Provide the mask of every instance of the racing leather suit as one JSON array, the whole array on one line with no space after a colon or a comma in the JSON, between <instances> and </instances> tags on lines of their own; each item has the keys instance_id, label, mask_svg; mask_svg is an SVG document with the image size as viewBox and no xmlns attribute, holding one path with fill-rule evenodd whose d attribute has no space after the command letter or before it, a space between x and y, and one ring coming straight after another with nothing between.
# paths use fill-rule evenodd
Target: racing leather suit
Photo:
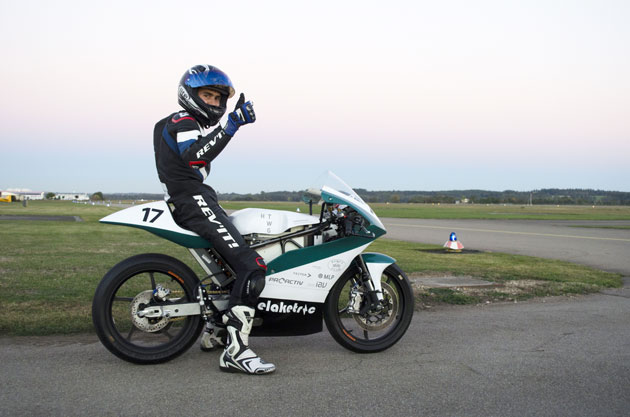
<instances>
[{"instance_id":1,"label":"racing leather suit","mask_svg":"<svg viewBox=\"0 0 630 417\"><path fill-rule=\"evenodd\" d=\"M199 124L189 113L181 111L170 115L156 123L154 131L154 142L155 160L159 178L166 191L165 199L174 206L173 216L176 223L186 229L193 231L209 241L236 273L236 280L230 296L229 306L246 305L253 307L264 283L266 265L257 252L249 248L218 202L216 193L213 188L203 183L210 171L211 161L218 156L232 138L220 125L206 135Z\"/></svg>"}]
</instances>

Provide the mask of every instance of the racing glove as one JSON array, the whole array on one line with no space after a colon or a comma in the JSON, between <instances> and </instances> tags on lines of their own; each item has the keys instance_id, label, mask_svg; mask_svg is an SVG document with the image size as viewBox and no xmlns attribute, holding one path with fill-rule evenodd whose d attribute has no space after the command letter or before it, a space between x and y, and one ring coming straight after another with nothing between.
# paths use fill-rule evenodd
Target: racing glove
<instances>
[{"instance_id":1,"label":"racing glove","mask_svg":"<svg viewBox=\"0 0 630 417\"><path fill-rule=\"evenodd\" d=\"M240 126L255 122L256 118L253 107L253 103L249 101L245 102L245 98L243 93L241 93L239 99L233 112L229 113L227 122L224 130L226 134L233 136L239 128Z\"/></svg>"}]
</instances>

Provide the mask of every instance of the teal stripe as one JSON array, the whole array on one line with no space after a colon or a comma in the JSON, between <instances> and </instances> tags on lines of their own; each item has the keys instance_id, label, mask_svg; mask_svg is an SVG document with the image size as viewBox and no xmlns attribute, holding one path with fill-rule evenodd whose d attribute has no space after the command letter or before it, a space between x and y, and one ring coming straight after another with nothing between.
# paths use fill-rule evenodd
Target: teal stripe
<instances>
[{"instance_id":1,"label":"teal stripe","mask_svg":"<svg viewBox=\"0 0 630 417\"><path fill-rule=\"evenodd\" d=\"M278 273L286 270L317 261L340 254L370 243L374 239L356 236L350 236L319 245L312 246L288 252L274 259L268 263L268 274Z\"/></svg>"},{"instance_id":2,"label":"teal stripe","mask_svg":"<svg viewBox=\"0 0 630 417\"><path fill-rule=\"evenodd\" d=\"M116 222L101 221L101 223L132 227L142 229L182 246L189 248L211 248L211 243L200 236L197 236L179 233L163 229L137 225L116 223Z\"/></svg>"},{"instance_id":3,"label":"teal stripe","mask_svg":"<svg viewBox=\"0 0 630 417\"><path fill-rule=\"evenodd\" d=\"M379 253L364 253L361 255L365 263L381 263L392 264L396 262L396 260L395 259L383 254Z\"/></svg>"}]
</instances>

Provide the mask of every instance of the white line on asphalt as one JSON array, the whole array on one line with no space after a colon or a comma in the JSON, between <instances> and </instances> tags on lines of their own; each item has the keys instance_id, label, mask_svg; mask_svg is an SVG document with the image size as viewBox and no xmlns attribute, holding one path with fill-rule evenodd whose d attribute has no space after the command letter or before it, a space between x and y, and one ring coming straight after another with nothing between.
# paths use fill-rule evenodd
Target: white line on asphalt
<instances>
[{"instance_id":1,"label":"white line on asphalt","mask_svg":"<svg viewBox=\"0 0 630 417\"><path fill-rule=\"evenodd\" d=\"M523 232L509 231L485 229L480 229L456 227L433 226L423 225L404 224L386 223L389 226L408 227L451 230L459 230L481 232L493 233L512 234L523 235L542 236L553 237L568 238L581 239L602 240L617 241L630 242L630 239L618 238L593 237L572 235L550 234L541 233Z\"/></svg>"}]
</instances>

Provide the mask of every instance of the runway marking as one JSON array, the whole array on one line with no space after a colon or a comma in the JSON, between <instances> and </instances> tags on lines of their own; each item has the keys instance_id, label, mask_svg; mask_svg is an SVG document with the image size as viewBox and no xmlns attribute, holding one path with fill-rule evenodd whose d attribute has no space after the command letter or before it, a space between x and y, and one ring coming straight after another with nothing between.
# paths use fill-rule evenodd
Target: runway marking
<instances>
[{"instance_id":1,"label":"runway marking","mask_svg":"<svg viewBox=\"0 0 630 417\"><path fill-rule=\"evenodd\" d=\"M630 239L618 238L595 237L572 235L551 234L541 233L525 232L509 231L486 229L480 229L456 227L457 228L450 227L421 225L388 223L389 226L408 227L423 228L451 230L459 230L480 232L510 234L522 235L541 236L551 237L568 238L579 239L602 240L615 241L630 242Z\"/></svg>"}]
</instances>

